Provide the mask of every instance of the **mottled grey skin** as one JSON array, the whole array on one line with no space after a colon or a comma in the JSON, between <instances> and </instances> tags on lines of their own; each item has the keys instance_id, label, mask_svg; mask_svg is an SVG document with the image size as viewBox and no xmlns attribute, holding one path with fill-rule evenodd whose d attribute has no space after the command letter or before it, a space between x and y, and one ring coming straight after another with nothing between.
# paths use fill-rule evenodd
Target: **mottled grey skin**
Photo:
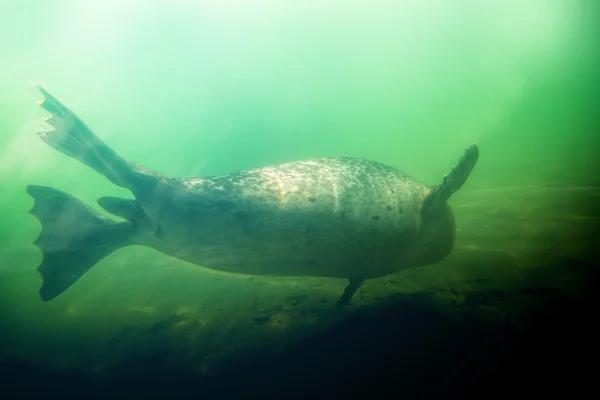
<instances>
[{"instance_id":1,"label":"mottled grey skin","mask_svg":"<svg viewBox=\"0 0 600 400\"><path fill-rule=\"evenodd\" d=\"M332 158L290 163L223 176L198 179L159 178L155 186L145 194L136 193L136 197L154 227L155 241L152 246L165 253L193 263L224 271L262 275L297 275L347 278L354 276L373 278L389 274L400 269L429 263L445 257L453 245L454 226L448 207L437 219L435 232L422 229L421 204L430 190L399 171L378 163L352 158ZM434 253L415 251L428 241L435 244Z\"/></svg>"},{"instance_id":2,"label":"mottled grey skin","mask_svg":"<svg viewBox=\"0 0 600 400\"><path fill-rule=\"evenodd\" d=\"M128 221L116 223L97 215L80 219L92 218L114 231L109 239L89 228L78 243L80 253L75 261L65 262L72 253L56 252L56 245L47 246L51 239L48 232L69 229L55 224L57 218L41 208L43 202L61 202L61 209L67 209L79 201L52 188L34 187L29 191L40 204L32 211L44 225L54 223L35 243L46 253L53 251L54 258L39 267L44 279L41 298L50 299L62 292L105 254L88 250L100 244L111 251L128 244L147 245L176 258L221 271L258 275L337 277L351 280L339 303L346 303L364 279L380 277L402 269L434 263L446 257L453 248L455 233L454 218L446 199L461 186L475 164L478 152L474 145L469 149L459 164L439 187L426 187L397 169L376 162L353 158L327 158L294 162L221 176L191 179L180 179L166 176L122 159L100 140L68 109L42 88L45 98L42 106L53 114L47 122L55 128L39 135L50 145L92 167L116 184L131 190L136 200L105 198L98 200L102 208ZM75 263L82 265L78 271L73 271Z\"/></svg>"}]
</instances>

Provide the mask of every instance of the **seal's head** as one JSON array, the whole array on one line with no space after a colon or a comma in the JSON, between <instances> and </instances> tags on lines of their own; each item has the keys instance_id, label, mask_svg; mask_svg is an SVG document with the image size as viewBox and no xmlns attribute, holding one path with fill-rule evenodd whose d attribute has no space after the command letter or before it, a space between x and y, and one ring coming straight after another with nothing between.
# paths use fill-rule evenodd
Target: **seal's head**
<instances>
[{"instance_id":1,"label":"seal's head","mask_svg":"<svg viewBox=\"0 0 600 400\"><path fill-rule=\"evenodd\" d=\"M422 208L421 213L421 221L419 233L411 244L410 258L409 263L413 266L420 266L432 264L440 261L447 257L453 248L455 240L455 220L454 215L449 205L445 204L443 206L433 209Z\"/></svg>"}]
</instances>

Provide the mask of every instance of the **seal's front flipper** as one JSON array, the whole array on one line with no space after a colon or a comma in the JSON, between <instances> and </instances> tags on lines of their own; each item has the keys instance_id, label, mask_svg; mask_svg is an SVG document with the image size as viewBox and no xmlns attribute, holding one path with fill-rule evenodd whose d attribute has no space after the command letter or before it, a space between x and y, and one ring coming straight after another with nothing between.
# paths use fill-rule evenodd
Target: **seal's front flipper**
<instances>
[{"instance_id":1,"label":"seal's front flipper","mask_svg":"<svg viewBox=\"0 0 600 400\"><path fill-rule=\"evenodd\" d=\"M473 144L465 150L464 154L461 158L458 163L445 178L442 186L447 189L450 194L455 192L461 188L469 176L477 161L479 156L479 150L477 145Z\"/></svg>"},{"instance_id":2,"label":"seal's front flipper","mask_svg":"<svg viewBox=\"0 0 600 400\"><path fill-rule=\"evenodd\" d=\"M466 181L474 167L479 157L479 150L477 145L473 144L465 150L464 154L459 161L457 165L453 167L451 171L444 178L443 183L439 186L433 189L426 199L424 205L424 209L438 209L441 205L445 204L450 197L454 193L462 187Z\"/></svg>"},{"instance_id":3,"label":"seal's front flipper","mask_svg":"<svg viewBox=\"0 0 600 400\"><path fill-rule=\"evenodd\" d=\"M35 205L29 212L38 218L42 225L42 231L34 243L43 253L43 259L38 269L43 279L40 293L42 300L47 301L52 299L62 293L75 282L88 270L104 257L121 247L131 244L138 230L129 222L115 222L104 216L77 199L61 191L45 186L29 185L26 190L35 199Z\"/></svg>"},{"instance_id":4,"label":"seal's front flipper","mask_svg":"<svg viewBox=\"0 0 600 400\"><path fill-rule=\"evenodd\" d=\"M364 278L350 278L349 283L346 287L342 295L338 301L337 304L338 307L342 307L348 303L354 294L365 280Z\"/></svg>"}]
</instances>

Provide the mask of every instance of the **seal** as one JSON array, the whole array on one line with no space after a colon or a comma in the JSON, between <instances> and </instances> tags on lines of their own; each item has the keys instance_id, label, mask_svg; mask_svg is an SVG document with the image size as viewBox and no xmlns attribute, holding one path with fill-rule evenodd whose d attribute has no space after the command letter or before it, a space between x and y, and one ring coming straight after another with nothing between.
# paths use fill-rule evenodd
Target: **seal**
<instances>
[{"instance_id":1,"label":"seal","mask_svg":"<svg viewBox=\"0 0 600 400\"><path fill-rule=\"evenodd\" d=\"M403 269L435 263L445 258L452 250L455 238L455 220L447 201L464 183L477 161L479 152L477 145L471 145L439 186L429 188L399 170L377 162L356 158L325 158L287 163L220 176L181 179L164 175L123 159L90 130L71 110L40 86L44 100L38 104L52 115L45 120L52 128L37 133L48 145L94 169L115 184L132 192L134 199L103 197L97 201L103 209L123 220L118 221L108 218L71 195L47 186L27 185L27 191L35 200L30 212L42 223L42 231L34 243L43 252L43 259L37 269L43 280L39 295L43 301L51 300L66 290L101 259L119 248L130 245L148 246L170 256L198 265L226 272L259 275L334 277L348 279L349 283L338 301L339 306L346 305L364 280L384 276Z\"/></svg>"}]
</instances>

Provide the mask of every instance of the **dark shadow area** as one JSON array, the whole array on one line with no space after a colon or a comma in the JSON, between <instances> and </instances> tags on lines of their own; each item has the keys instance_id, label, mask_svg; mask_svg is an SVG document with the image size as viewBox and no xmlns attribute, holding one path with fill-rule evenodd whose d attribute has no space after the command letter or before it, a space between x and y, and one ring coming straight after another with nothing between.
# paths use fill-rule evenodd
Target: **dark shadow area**
<instances>
[{"instance_id":1,"label":"dark shadow area","mask_svg":"<svg viewBox=\"0 0 600 400\"><path fill-rule=\"evenodd\" d=\"M587 267L589 288L576 296L553 294L554 298L543 308L530 313L524 321L524 330L507 323L491 323L482 321L468 311L458 318L451 319L437 311L426 295L398 296L377 307L360 310L351 317L329 330L300 342L287 352L275 355L256 356L240 359L210 376L197 375L169 361L166 355L157 354L128 361L102 375L86 376L76 371L59 373L49 372L11 360L4 360L0 367L3 384L3 398L47 397L52 398L255 398L390 398L469 398L493 395L575 395L591 388L598 349L597 309L594 304L597 273Z\"/></svg>"},{"instance_id":2,"label":"dark shadow area","mask_svg":"<svg viewBox=\"0 0 600 400\"><path fill-rule=\"evenodd\" d=\"M502 220L482 210L478 219L463 218L465 243L481 245L477 250L460 250L448 262L451 273L460 275L460 280L441 276L436 290L414 294L395 295L378 301L376 306L361 308L337 325L300 341L282 353L241 355L207 376L192 372L187 361L182 361L181 348L169 350L168 336L159 336L161 324L154 326L157 347L164 352L126 360L119 365L92 375L78 371L58 372L24 364L22 360L0 360L1 398L82 398L91 399L124 398L214 399L361 398L370 399L475 398L529 396L536 398L549 395L577 398L594 390L599 351L597 246L600 227L596 217L599 213L596 191L584 198L573 188L553 197L541 195L521 203L534 205L531 209L522 205L515 216L499 208ZM510 252L486 248L504 240L507 248L527 245L523 265L519 267ZM463 301L452 301L446 294L454 292L453 285L461 283ZM484 318L486 309L508 310L497 319ZM489 204L484 196L473 204ZM576 210L580 213L563 215L565 210ZM500 223L505 220L512 224L506 228Z\"/></svg>"}]
</instances>

